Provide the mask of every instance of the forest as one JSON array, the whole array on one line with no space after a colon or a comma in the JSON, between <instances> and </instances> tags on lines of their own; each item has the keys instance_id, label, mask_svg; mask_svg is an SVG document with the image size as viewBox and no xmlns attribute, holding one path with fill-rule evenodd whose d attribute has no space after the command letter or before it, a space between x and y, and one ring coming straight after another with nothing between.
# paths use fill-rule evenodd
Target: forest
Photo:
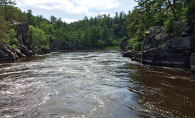
<instances>
[{"instance_id":1,"label":"forest","mask_svg":"<svg viewBox=\"0 0 195 118\"><path fill-rule=\"evenodd\" d=\"M27 12L23 11L19 8L15 6L17 2L10 0L0 0L0 43L8 44L17 49L20 46L16 34L15 30L11 26L11 22L26 22L30 25L29 30L29 37L32 37L33 41L31 45L37 49L48 47L51 39L55 39L60 40L74 44L82 44L90 48L102 48L112 46L119 46L123 39L127 41L130 46L134 47L135 50L142 50L141 42L144 40L145 34L149 27L154 26L161 26L165 30L167 34L176 36L182 21L190 22L190 23L194 24L195 20L195 0L137 0L139 6L135 6L134 9L126 14L122 11L123 12L116 12L114 17L111 17L110 14L99 15L95 17L89 17L85 16L83 20L73 22L69 24L65 22L60 18L56 18L55 16L51 15L49 19L44 18L43 15L33 16L32 13L33 11L29 9Z\"/></svg>"}]
</instances>

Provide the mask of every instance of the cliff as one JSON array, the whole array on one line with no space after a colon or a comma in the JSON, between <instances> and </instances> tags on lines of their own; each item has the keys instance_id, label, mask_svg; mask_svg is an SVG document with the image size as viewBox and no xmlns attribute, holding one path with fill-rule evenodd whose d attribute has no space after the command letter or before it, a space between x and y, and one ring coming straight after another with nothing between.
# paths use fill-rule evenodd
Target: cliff
<instances>
[{"instance_id":1,"label":"cliff","mask_svg":"<svg viewBox=\"0 0 195 118\"><path fill-rule=\"evenodd\" d=\"M195 54L194 56L195 50L195 34L193 34L193 29L194 29L193 25L184 22L181 23L181 28L178 35L177 36L173 36L166 34L162 28L158 26L150 27L148 31L146 33L145 38L142 43L142 51L126 50L124 51L123 56L126 57L131 57L132 61L138 61L142 63L143 64L147 64L154 65L171 67L184 68L190 68L194 67L194 71L195 69L195 58Z\"/></svg>"}]
</instances>

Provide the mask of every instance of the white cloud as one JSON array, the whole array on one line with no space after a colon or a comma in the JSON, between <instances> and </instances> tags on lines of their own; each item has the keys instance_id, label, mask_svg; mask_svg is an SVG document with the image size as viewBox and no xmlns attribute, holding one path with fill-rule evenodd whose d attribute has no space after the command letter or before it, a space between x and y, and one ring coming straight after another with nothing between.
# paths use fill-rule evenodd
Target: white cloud
<instances>
[{"instance_id":1,"label":"white cloud","mask_svg":"<svg viewBox=\"0 0 195 118\"><path fill-rule=\"evenodd\" d=\"M111 17L115 16L111 13L107 12L108 13L104 12L101 12L100 15L102 15L106 14L106 15L110 14L110 18Z\"/></svg>"},{"instance_id":2,"label":"white cloud","mask_svg":"<svg viewBox=\"0 0 195 118\"><path fill-rule=\"evenodd\" d=\"M74 19L63 19L61 20L69 24L72 22L78 21Z\"/></svg>"},{"instance_id":3,"label":"white cloud","mask_svg":"<svg viewBox=\"0 0 195 118\"><path fill-rule=\"evenodd\" d=\"M52 10L54 9L63 11L68 13L77 14L81 14L92 15L93 10L105 10L115 8L119 6L119 0L23 0L23 2L18 3L20 4L19 6L23 5L21 3L31 6L35 6L35 7L44 9L48 10Z\"/></svg>"}]
</instances>

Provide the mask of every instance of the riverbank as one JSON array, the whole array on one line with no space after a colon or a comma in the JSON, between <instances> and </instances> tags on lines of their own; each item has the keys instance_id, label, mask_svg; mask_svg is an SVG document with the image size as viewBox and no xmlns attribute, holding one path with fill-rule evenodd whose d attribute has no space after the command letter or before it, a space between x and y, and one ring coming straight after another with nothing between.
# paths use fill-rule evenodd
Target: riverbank
<instances>
[{"instance_id":1,"label":"riverbank","mask_svg":"<svg viewBox=\"0 0 195 118\"><path fill-rule=\"evenodd\" d=\"M185 22L182 22L180 32L179 34L175 36L171 35L167 35L162 28L158 26L150 27L148 32L146 32L146 36L142 43L142 51L135 51L133 48L129 47L124 50L123 56L126 57L130 57L133 61L137 61L143 63L141 64L146 64L153 65L169 67L180 68L186 68L190 69L191 72L195 72L195 34L193 34L193 30L194 28ZM123 47L125 46L120 46Z\"/></svg>"}]
</instances>

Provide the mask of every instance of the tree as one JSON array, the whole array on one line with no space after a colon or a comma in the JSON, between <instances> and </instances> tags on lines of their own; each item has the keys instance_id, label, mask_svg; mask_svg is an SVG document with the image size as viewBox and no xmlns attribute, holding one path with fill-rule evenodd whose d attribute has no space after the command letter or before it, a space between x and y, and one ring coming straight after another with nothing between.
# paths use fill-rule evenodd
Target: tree
<instances>
[{"instance_id":1,"label":"tree","mask_svg":"<svg viewBox=\"0 0 195 118\"><path fill-rule=\"evenodd\" d=\"M5 21L3 16L4 12L4 11L1 5L0 6L0 14L3 14L1 15L0 16L0 43L3 43L8 44L9 43L8 36L7 30L8 32L8 26L6 21Z\"/></svg>"},{"instance_id":2,"label":"tree","mask_svg":"<svg viewBox=\"0 0 195 118\"><path fill-rule=\"evenodd\" d=\"M32 40L31 46L32 46L35 52L43 48L48 48L49 46L49 40L47 36L46 36L44 31L38 28L34 28L31 24L29 27L29 32L28 33L29 37L28 41ZM31 38L33 39L30 39Z\"/></svg>"},{"instance_id":3,"label":"tree","mask_svg":"<svg viewBox=\"0 0 195 118\"><path fill-rule=\"evenodd\" d=\"M27 15L27 22L31 25L35 26L32 13L32 10L28 10L27 13L26 17Z\"/></svg>"},{"instance_id":4,"label":"tree","mask_svg":"<svg viewBox=\"0 0 195 118\"><path fill-rule=\"evenodd\" d=\"M53 24L55 24L55 23L57 19L56 17L52 15L50 18L50 22Z\"/></svg>"}]
</instances>

